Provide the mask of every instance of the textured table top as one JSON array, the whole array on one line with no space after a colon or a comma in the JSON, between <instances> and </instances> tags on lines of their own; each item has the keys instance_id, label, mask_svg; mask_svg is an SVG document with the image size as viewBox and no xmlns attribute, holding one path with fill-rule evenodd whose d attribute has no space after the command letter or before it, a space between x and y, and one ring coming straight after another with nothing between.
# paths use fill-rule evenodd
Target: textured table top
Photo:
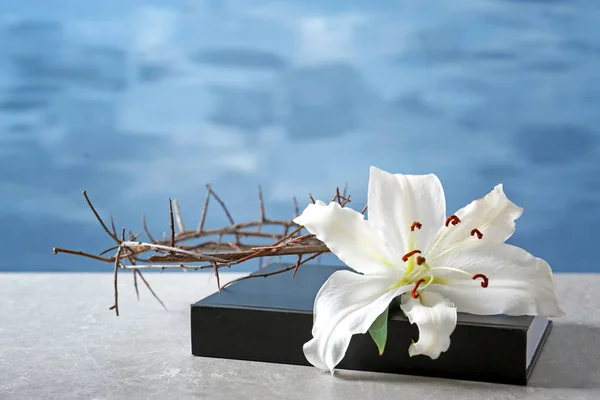
<instances>
[{"instance_id":1,"label":"textured table top","mask_svg":"<svg viewBox=\"0 0 600 400\"><path fill-rule=\"evenodd\" d=\"M600 275L557 274L561 302L568 315L558 319L534 371L528 387L523 387L386 374L338 371L334 377L309 367L192 357L190 351L189 304L215 291L214 275L201 271L178 274L145 274L169 309L166 313L144 287L140 286L141 301L136 300L131 274L121 274L119 283L121 316L117 318L108 308L113 303L112 274L0 274L0 399L82 398L87 399L185 399L189 398L298 399L338 399L361 398L394 399L502 399L513 398L552 399L600 399ZM240 275L222 274L223 281Z\"/></svg>"}]
</instances>

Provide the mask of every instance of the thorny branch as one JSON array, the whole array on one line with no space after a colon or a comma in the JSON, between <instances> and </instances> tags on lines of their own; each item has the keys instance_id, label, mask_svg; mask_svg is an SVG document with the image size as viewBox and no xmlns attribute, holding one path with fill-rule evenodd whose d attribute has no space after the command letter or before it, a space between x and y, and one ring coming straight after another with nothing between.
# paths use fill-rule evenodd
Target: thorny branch
<instances>
[{"instance_id":1,"label":"thorny branch","mask_svg":"<svg viewBox=\"0 0 600 400\"><path fill-rule=\"evenodd\" d=\"M300 266L330 251L326 245L310 234L301 234L303 227L296 224L291 220L271 219L266 216L262 190L258 186L259 220L237 223L224 203L210 185L206 185L207 191L198 226L193 230L185 230L179 204L175 199L169 201L170 235L159 240L155 239L148 228L145 214L142 214L142 223L148 242L138 240L138 236L129 231L129 240L125 240L125 228L122 228L121 237L118 237L114 219L110 215L110 230L84 190L83 192L86 202L104 231L116 245L104 250L97 255L81 251L54 247L54 254L63 253L85 257L114 265L114 304L109 308L119 315L118 271L130 269L133 273L134 289L139 300L138 276L166 311L163 301L158 297L142 274L141 269L189 269L200 270L210 268L214 271L219 293L234 282L250 278L270 276L292 270L294 278ZM231 281L222 286L219 274L220 268L233 266L258 257L261 266L264 257L279 257L287 255L295 255L299 258L293 265L270 272L251 274ZM221 206L229 223L219 228L205 229L208 208L211 197ZM343 207L350 202L346 184L341 192L338 186L331 202L336 201ZM241 243L248 238L271 240L270 244L259 244ZM266 232L261 229L266 226L279 227L283 233ZM294 217L299 215L298 200L293 197ZM235 243L224 239L224 236L235 236ZM116 254L107 258L104 254L116 250ZM197 243L182 244L197 239ZM125 259L129 261L129 266L122 263ZM315 203L313 196L309 194L310 200ZM174 232L176 223L178 233ZM216 240L208 238L216 236ZM362 212L366 212L366 205Z\"/></svg>"}]
</instances>

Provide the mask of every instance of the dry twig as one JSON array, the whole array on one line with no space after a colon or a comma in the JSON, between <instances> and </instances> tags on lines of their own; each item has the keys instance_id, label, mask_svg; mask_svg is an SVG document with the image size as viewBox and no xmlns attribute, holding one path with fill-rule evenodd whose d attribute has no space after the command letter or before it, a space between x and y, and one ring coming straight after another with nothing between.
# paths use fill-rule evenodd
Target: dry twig
<instances>
[{"instance_id":1,"label":"dry twig","mask_svg":"<svg viewBox=\"0 0 600 400\"><path fill-rule=\"evenodd\" d=\"M116 316L119 316L118 290L118 273L120 261L120 256L122 249L120 245L117 250L117 253L115 257L114 276L114 305L108 309L114 309L116 313ZM122 232L121 241L122 243L124 240L125 232L125 228L122 228Z\"/></svg>"},{"instance_id":2,"label":"dry twig","mask_svg":"<svg viewBox=\"0 0 600 400\"><path fill-rule=\"evenodd\" d=\"M172 203L173 203L173 207L178 228L178 229L180 233L185 232L185 229L181 216L179 205L176 199L174 199Z\"/></svg>"},{"instance_id":3,"label":"dry twig","mask_svg":"<svg viewBox=\"0 0 600 400\"><path fill-rule=\"evenodd\" d=\"M173 208L173 204L171 199L169 199L170 219L170 230L171 234L170 239L170 244L172 248L175 247L175 238L174 223Z\"/></svg>"},{"instance_id":4,"label":"dry twig","mask_svg":"<svg viewBox=\"0 0 600 400\"><path fill-rule=\"evenodd\" d=\"M213 269L216 277L219 293L234 282L249 278L270 276L292 270L294 278L301 265L329 251L327 246L310 234L299 235L303 228L290 220L271 219L266 216L262 188L258 186L259 219L255 221L236 223L225 204L215 192L211 185L207 185L207 190L199 223L195 230L185 230L179 206L176 200L169 200L170 235L156 241L148 228L145 214L142 214L142 225L149 242L138 241L138 236L129 231L129 240L125 240L125 227L122 231L121 238L117 236L114 219L110 216L111 231L99 215L85 191L83 193L87 203L104 231L117 244L103 252L100 256L85 252L54 247L54 254L63 253L86 257L99 261L114 264L114 305L110 307L119 315L118 273L119 269L132 270L134 287L139 300L138 277L142 280L157 301L166 309L164 304L153 290L143 275L140 269ZM220 281L219 268L230 267L258 257L261 264L264 257L279 257L295 254L298 258L295 264L278 270L265 273L256 273L230 281L222 286ZM215 199L224 212L229 224L220 228L204 229L211 196ZM346 184L341 193L338 186L331 201L336 201L343 207L350 202ZM271 244L261 245L242 243L242 238L273 239ZM281 234L260 231L264 225L282 226L283 230ZM294 217L299 215L298 202L294 196ZM116 249L116 254L110 257L102 257L102 254ZM235 243L224 238L231 235L236 238ZM131 265L123 265L123 259L128 259ZM201 240L191 244L181 244L192 240ZM311 201L315 203L313 196L309 194ZM178 233L174 232L176 222ZM207 238L216 236L216 240ZM147 255L148 251L156 254ZM366 211L366 205L362 212Z\"/></svg>"},{"instance_id":5,"label":"dry twig","mask_svg":"<svg viewBox=\"0 0 600 400\"><path fill-rule=\"evenodd\" d=\"M146 234L146 235L151 242L154 243L156 242L149 231L147 225L145 213L143 213L142 216L142 220L143 228Z\"/></svg>"}]
</instances>

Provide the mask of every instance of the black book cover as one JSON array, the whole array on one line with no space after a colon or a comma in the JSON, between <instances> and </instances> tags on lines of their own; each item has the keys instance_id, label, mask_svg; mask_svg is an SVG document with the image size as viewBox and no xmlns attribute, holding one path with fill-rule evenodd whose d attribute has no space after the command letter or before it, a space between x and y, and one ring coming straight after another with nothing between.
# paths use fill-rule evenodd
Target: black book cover
<instances>
[{"instance_id":1,"label":"black book cover","mask_svg":"<svg viewBox=\"0 0 600 400\"><path fill-rule=\"evenodd\" d=\"M235 283L218 293L209 296L191 306L191 326L192 354L198 356L302 365L310 365L305 359L302 349L303 344L311 339L313 303L319 288L334 271L346 268L340 266L302 265L293 279L291 271L267 277L256 277ZM525 385L551 328L551 322L544 317L520 316L481 316L459 313L457 326L451 337L451 348L434 361L425 356L409 357L408 350L411 340L418 340L418 327L409 323L399 306L392 306L389 313L388 338L385 353L381 357L374 342L368 334L353 336L345 357L336 369L346 369L439 377ZM286 265L272 264L259 272L275 271Z\"/></svg>"}]
</instances>

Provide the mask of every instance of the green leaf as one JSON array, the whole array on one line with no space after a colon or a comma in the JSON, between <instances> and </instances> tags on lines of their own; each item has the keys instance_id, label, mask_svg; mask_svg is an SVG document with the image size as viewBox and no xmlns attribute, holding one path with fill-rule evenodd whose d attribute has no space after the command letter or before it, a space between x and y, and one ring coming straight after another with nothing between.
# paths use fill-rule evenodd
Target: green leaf
<instances>
[{"instance_id":1,"label":"green leaf","mask_svg":"<svg viewBox=\"0 0 600 400\"><path fill-rule=\"evenodd\" d=\"M377 346L379 351L379 355L382 355L384 351L386 345L388 329L388 314L389 306L382 314L378 316L369 329L369 333L372 338Z\"/></svg>"}]
</instances>

